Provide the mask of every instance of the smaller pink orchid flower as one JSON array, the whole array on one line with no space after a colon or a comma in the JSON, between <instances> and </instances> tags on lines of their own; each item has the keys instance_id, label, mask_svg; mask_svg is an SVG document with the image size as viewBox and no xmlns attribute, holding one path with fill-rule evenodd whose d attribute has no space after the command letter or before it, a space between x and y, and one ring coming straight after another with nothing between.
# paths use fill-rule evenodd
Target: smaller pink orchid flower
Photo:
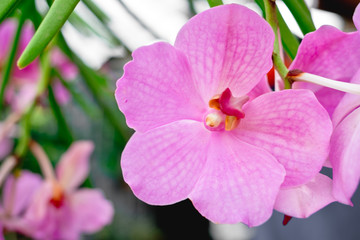
<instances>
[{"instance_id":1,"label":"smaller pink orchid flower","mask_svg":"<svg viewBox=\"0 0 360 240\"><path fill-rule=\"evenodd\" d=\"M119 107L126 117L127 124L136 130L123 151L121 163L124 178L136 196L149 204L160 205L172 204L189 198L200 213L211 221L218 223L233 223L242 222L250 226L256 226L265 222L271 215L281 190L300 188L305 184L311 184L318 174L327 156L332 128L328 114L310 90L289 90L260 94L269 88L261 82L272 66L271 58L273 47L274 34L269 25L256 13L240 5L232 4L212 8L195 16L181 29L173 46L162 41L133 51L133 60L125 66L123 76L118 80L115 95Z\"/></svg>"},{"instance_id":2,"label":"smaller pink orchid flower","mask_svg":"<svg viewBox=\"0 0 360 240\"><path fill-rule=\"evenodd\" d=\"M360 131L359 120L359 113L360 99L358 95L347 93L306 82L296 82L292 85L296 88L307 88L312 90L321 103L332 117L334 131L332 135L329 159L331 161L327 164L333 168L333 194L336 200L345 204L352 205L351 198L358 186L360 177L359 152L360 147L359 142ZM305 72L340 81L345 83L334 82L324 79L324 85L333 86L333 83L340 87L344 87L345 91L359 93L360 85L353 84L360 84L360 47L360 3L356 8L353 18L354 24L358 31L347 33L330 26L324 26L312 33L306 35L301 43L296 57L291 65L291 69L299 69Z\"/></svg>"},{"instance_id":3,"label":"smaller pink orchid flower","mask_svg":"<svg viewBox=\"0 0 360 240\"><path fill-rule=\"evenodd\" d=\"M35 97L37 88L37 83L40 77L40 69L39 62L40 61L36 60L28 66L21 70L16 67L13 68L11 78L7 86L5 94L5 99L11 106L13 110L18 112L22 112ZM15 34L17 26L17 22L14 20L5 20L0 26L0 72L6 61L7 61L7 57L12 45L12 40ZM34 33L34 28L30 22L26 22L23 27L20 37L17 53L18 56L25 48L32 37Z\"/></svg>"},{"instance_id":4,"label":"smaller pink orchid flower","mask_svg":"<svg viewBox=\"0 0 360 240\"><path fill-rule=\"evenodd\" d=\"M65 240L79 239L81 233L94 233L111 222L114 211L112 204L105 199L101 191L87 188L77 189L85 179L89 173L89 161L90 155L94 148L92 142L86 141L79 141L72 144L68 151L62 156L56 168L56 178L47 159L44 160L44 154L39 150L39 146L34 143L32 146L33 152L40 152L37 156L46 177L40 188L36 193L30 205L25 214L25 218L28 228L23 230L26 234L36 239L57 240L67 239Z\"/></svg>"},{"instance_id":5,"label":"smaller pink orchid flower","mask_svg":"<svg viewBox=\"0 0 360 240\"><path fill-rule=\"evenodd\" d=\"M26 223L27 222L23 221L24 213L28 207L35 193L41 185L41 176L33 173L26 170L20 172L19 176L10 175L6 181L2 192L2 196L3 200L0 209L0 221L2 228L11 231L15 231L22 232L22 229L26 228Z\"/></svg>"},{"instance_id":6,"label":"smaller pink orchid flower","mask_svg":"<svg viewBox=\"0 0 360 240\"><path fill-rule=\"evenodd\" d=\"M54 67L58 69L60 73L66 81L71 81L75 79L78 73L78 69L76 65L69 60L61 51L60 49L56 48L55 48L51 50L51 62L53 66ZM53 82L54 92L56 99L57 100L59 104L64 105L68 103L70 101L71 97L70 93L68 91L63 85L59 79L54 79Z\"/></svg>"}]
</instances>

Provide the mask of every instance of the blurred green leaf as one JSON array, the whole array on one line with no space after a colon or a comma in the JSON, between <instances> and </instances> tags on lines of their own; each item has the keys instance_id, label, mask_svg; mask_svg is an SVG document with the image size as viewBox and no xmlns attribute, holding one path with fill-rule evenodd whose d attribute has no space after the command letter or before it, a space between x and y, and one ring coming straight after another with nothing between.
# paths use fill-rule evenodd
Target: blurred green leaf
<instances>
[{"instance_id":1,"label":"blurred green leaf","mask_svg":"<svg viewBox=\"0 0 360 240\"><path fill-rule=\"evenodd\" d=\"M24 68L29 64L42 52L52 39L60 30L63 25L75 8L79 0L57 0L53 2L53 3L44 19L35 33L33 37L28 45L20 57L17 64L20 68Z\"/></svg>"},{"instance_id":2,"label":"blurred green leaf","mask_svg":"<svg viewBox=\"0 0 360 240\"><path fill-rule=\"evenodd\" d=\"M216 6L223 5L223 4L222 0L207 0L208 3L210 7L215 7Z\"/></svg>"},{"instance_id":3,"label":"blurred green leaf","mask_svg":"<svg viewBox=\"0 0 360 240\"><path fill-rule=\"evenodd\" d=\"M283 46L284 49L291 59L294 59L297 53L297 50L299 46L299 42L298 40L292 33L288 27L279 11L277 9L277 16L280 32L282 42ZM255 1L262 10L262 11L265 16L265 8L263 0L255 0Z\"/></svg>"},{"instance_id":4,"label":"blurred green leaf","mask_svg":"<svg viewBox=\"0 0 360 240\"><path fill-rule=\"evenodd\" d=\"M0 3L0 23L11 13L22 0L1 0Z\"/></svg>"},{"instance_id":5,"label":"blurred green leaf","mask_svg":"<svg viewBox=\"0 0 360 240\"><path fill-rule=\"evenodd\" d=\"M301 30L304 35L308 33L316 30L315 26L312 19L310 12L306 4L303 0L283 0L283 1L289 9L297 22Z\"/></svg>"},{"instance_id":6,"label":"blurred green leaf","mask_svg":"<svg viewBox=\"0 0 360 240\"><path fill-rule=\"evenodd\" d=\"M49 101L51 108L52 109L57 122L58 128L58 134L59 138L63 140L69 147L74 140L74 138L62 112L60 107L56 100L52 87L49 84L48 89Z\"/></svg>"},{"instance_id":7,"label":"blurred green leaf","mask_svg":"<svg viewBox=\"0 0 360 240\"><path fill-rule=\"evenodd\" d=\"M109 18L92 0L82 0L82 1L87 7L101 22L105 23L109 22L110 19Z\"/></svg>"}]
</instances>

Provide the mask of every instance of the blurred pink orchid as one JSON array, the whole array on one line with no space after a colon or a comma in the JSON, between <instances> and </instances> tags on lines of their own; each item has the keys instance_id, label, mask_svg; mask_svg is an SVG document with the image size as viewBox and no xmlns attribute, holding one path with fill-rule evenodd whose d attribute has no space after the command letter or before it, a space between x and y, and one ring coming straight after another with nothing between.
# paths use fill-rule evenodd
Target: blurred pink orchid
<instances>
[{"instance_id":1,"label":"blurred pink orchid","mask_svg":"<svg viewBox=\"0 0 360 240\"><path fill-rule=\"evenodd\" d=\"M11 78L5 92L5 99L11 106L13 110L18 112L22 112L35 97L37 88L37 83L40 77L40 69L39 62L40 61L36 60L28 66L21 70L16 67L12 70ZM15 34L17 26L16 20L5 20L0 26L0 69L6 62L9 51L11 48L12 40ZM32 37L34 33L34 28L30 22L26 22L23 27L20 37L17 54L18 55L23 51L28 43Z\"/></svg>"},{"instance_id":2,"label":"blurred pink orchid","mask_svg":"<svg viewBox=\"0 0 360 240\"><path fill-rule=\"evenodd\" d=\"M89 173L89 161L90 155L93 150L93 143L86 141L79 141L72 144L68 151L62 157L56 168L56 177L45 163L42 167L45 172L46 178L37 192L25 214L26 228L24 232L28 235L36 239L44 239L48 240L57 239L79 239L81 233L94 233L111 222L113 215L113 205L105 198L100 190L83 188L78 190L79 185L83 182Z\"/></svg>"},{"instance_id":3,"label":"blurred pink orchid","mask_svg":"<svg viewBox=\"0 0 360 240\"><path fill-rule=\"evenodd\" d=\"M41 184L41 179L40 175L32 173L25 170L20 172L20 176L14 177L16 176L10 175L7 179L4 186L2 195L3 199L2 204L0 207L0 222L3 228L7 230L13 231L17 231L22 232L22 229L26 228L26 223L23 219L23 215L32 200L34 194Z\"/></svg>"},{"instance_id":4,"label":"blurred pink orchid","mask_svg":"<svg viewBox=\"0 0 360 240\"><path fill-rule=\"evenodd\" d=\"M272 65L271 58L274 36L270 27L262 18L252 11L240 5L232 4L213 8L195 16L180 30L174 46L161 42L134 50L133 60L125 66L125 74L118 80L115 96L120 110L125 114L128 125L136 130L123 152L121 163L124 178L138 198L150 204L161 205L171 204L189 198L200 213L212 221L220 223L231 223L242 222L250 226L260 225L271 216L279 190L300 186L309 182L318 174L327 156L332 127L328 114L309 90L291 90L269 93L258 96L264 86L259 85L252 91L270 69Z\"/></svg>"},{"instance_id":5,"label":"blurred pink orchid","mask_svg":"<svg viewBox=\"0 0 360 240\"><path fill-rule=\"evenodd\" d=\"M327 110L332 117L334 132L331 139L331 145L329 158L333 171L333 194L337 201L347 204L352 205L351 198L355 191L359 183L360 176L359 133L359 113L360 99L358 95L351 94L316 85L311 83L296 82L292 85L296 88L307 88L313 91L321 103ZM358 31L349 33L343 32L331 26L324 26L316 31L305 36L300 46L296 57L291 65L291 69L299 69L305 72L340 81L360 84L360 74L358 70L360 69L360 36L359 32L360 26L360 5L358 5L355 11L353 18L354 24Z\"/></svg>"},{"instance_id":6,"label":"blurred pink orchid","mask_svg":"<svg viewBox=\"0 0 360 240\"><path fill-rule=\"evenodd\" d=\"M53 66L53 67L57 68L60 73L64 79L64 80L69 81L71 81L75 79L78 73L78 69L76 65L69 60L61 51L61 50L57 48L53 48L51 52L51 62ZM55 79L54 78L53 83L54 92L57 102L62 105L66 104L70 101L71 97L70 93L68 91L63 85L59 79Z\"/></svg>"}]
</instances>

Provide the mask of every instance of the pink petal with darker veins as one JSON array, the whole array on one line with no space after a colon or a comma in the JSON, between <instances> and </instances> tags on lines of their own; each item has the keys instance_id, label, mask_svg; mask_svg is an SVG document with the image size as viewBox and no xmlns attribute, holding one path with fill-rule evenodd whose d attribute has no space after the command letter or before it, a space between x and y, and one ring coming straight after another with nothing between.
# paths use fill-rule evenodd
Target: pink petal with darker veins
<instances>
[{"instance_id":1,"label":"pink petal with darker veins","mask_svg":"<svg viewBox=\"0 0 360 240\"><path fill-rule=\"evenodd\" d=\"M71 206L73 210L76 221L76 225L79 227L79 231L87 233L93 233L98 231L106 225L111 222L114 214L114 209L112 205L109 201L105 199L101 191L94 189L80 189L72 194L70 198Z\"/></svg>"},{"instance_id":2,"label":"pink petal with darker veins","mask_svg":"<svg viewBox=\"0 0 360 240\"><path fill-rule=\"evenodd\" d=\"M144 132L148 130L177 120L186 119L202 120L203 115L206 110L207 102L203 102L195 87L194 81L192 77L192 71L185 55L167 43L160 42L149 46L139 48L133 52L133 56L134 60L126 64L123 77L118 80L115 95L120 110L125 114L128 125L138 131Z\"/></svg>"},{"instance_id":3,"label":"pink petal with darker veins","mask_svg":"<svg viewBox=\"0 0 360 240\"><path fill-rule=\"evenodd\" d=\"M199 14L189 20L179 32L175 43L175 47L185 53L193 70L197 88L205 102L209 101L214 95L222 93L226 88L230 88L235 97L243 96L252 89L272 67L271 57L273 48L274 34L268 23L256 13L249 9L240 5L230 4L212 8L212 9Z\"/></svg>"},{"instance_id":4,"label":"pink petal with darker veins","mask_svg":"<svg viewBox=\"0 0 360 240\"><path fill-rule=\"evenodd\" d=\"M308 34L304 38L300 46L296 57L290 67L290 69L299 69L306 72L341 81L349 82L350 80L360 67L360 48L358 47L360 44L360 34L357 32L349 33L345 33L331 26L323 26L316 31ZM306 88L314 91L319 101L328 111L330 115L331 115L335 107L342 97L343 97L344 93L335 90L309 83L299 82L295 82L292 88Z\"/></svg>"},{"instance_id":5,"label":"pink petal with darker veins","mask_svg":"<svg viewBox=\"0 0 360 240\"><path fill-rule=\"evenodd\" d=\"M242 222L251 227L260 225L266 221L271 215L273 210L273 206L280 187L284 179L285 173L284 169L271 154L262 149L243 142L232 136L222 133L212 135L211 142L207 156L208 159L200 178L197 182L195 187L189 196L195 207L203 216L216 223L233 223Z\"/></svg>"},{"instance_id":6,"label":"pink petal with darker veins","mask_svg":"<svg viewBox=\"0 0 360 240\"><path fill-rule=\"evenodd\" d=\"M352 112L337 125L332 136L331 143L331 149L329 158L333 168L333 176L334 186L333 193L336 199L341 203L352 205L351 198L358 186L360 177L360 149L359 145L360 141L360 108L358 108Z\"/></svg>"},{"instance_id":7,"label":"pink petal with darker veins","mask_svg":"<svg viewBox=\"0 0 360 240\"><path fill-rule=\"evenodd\" d=\"M319 103L312 92L308 90L286 90L282 91L265 94L255 99L244 106L245 118L241 119L239 126L233 131L239 139L253 145L263 148L273 155L286 169L286 176L283 186L288 187L301 185L313 179L320 170L329 153L330 136L332 131L332 124L326 111Z\"/></svg>"},{"instance_id":8,"label":"pink petal with darker veins","mask_svg":"<svg viewBox=\"0 0 360 240\"><path fill-rule=\"evenodd\" d=\"M314 179L303 185L297 187L281 189L277 197L275 205L275 210L290 216L298 218L306 218L324 207L329 204L335 201L335 199L332 195L332 180L328 177L319 173L315 177Z\"/></svg>"},{"instance_id":9,"label":"pink petal with darker veins","mask_svg":"<svg viewBox=\"0 0 360 240\"><path fill-rule=\"evenodd\" d=\"M89 166L90 156L94 148L94 144L90 141L75 141L70 147L62 156L56 168L56 172L57 178L62 187L64 187L65 191L71 191L80 186L89 174Z\"/></svg>"},{"instance_id":10,"label":"pink petal with darker veins","mask_svg":"<svg viewBox=\"0 0 360 240\"><path fill-rule=\"evenodd\" d=\"M208 144L210 139L210 132L206 130L202 122L197 122L189 120L182 120L150 130L144 133L136 132L129 141L124 150L122 155L121 164L124 179L130 186L136 196L140 199L150 204L160 205L171 204L186 199L194 187L197 181L200 176L206 161Z\"/></svg>"}]
</instances>

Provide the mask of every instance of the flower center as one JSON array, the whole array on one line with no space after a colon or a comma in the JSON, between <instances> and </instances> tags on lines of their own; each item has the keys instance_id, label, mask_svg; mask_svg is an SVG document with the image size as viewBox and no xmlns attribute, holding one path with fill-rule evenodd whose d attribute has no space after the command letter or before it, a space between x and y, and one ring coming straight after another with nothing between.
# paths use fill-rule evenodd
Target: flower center
<instances>
[{"instance_id":1,"label":"flower center","mask_svg":"<svg viewBox=\"0 0 360 240\"><path fill-rule=\"evenodd\" d=\"M224 130L228 131L232 130L236 128L240 122L240 119L246 117L242 110L242 106L249 100L249 96L236 97L232 96L232 93L228 87L223 93L219 95L215 95L209 102L209 107L211 108L207 113L204 120L205 126L208 130L215 131Z\"/></svg>"},{"instance_id":2,"label":"flower center","mask_svg":"<svg viewBox=\"0 0 360 240\"><path fill-rule=\"evenodd\" d=\"M57 182L53 182L53 194L51 200L50 198L50 203L57 208L59 208L63 205L64 201L64 194L63 189L59 183Z\"/></svg>"}]
</instances>

